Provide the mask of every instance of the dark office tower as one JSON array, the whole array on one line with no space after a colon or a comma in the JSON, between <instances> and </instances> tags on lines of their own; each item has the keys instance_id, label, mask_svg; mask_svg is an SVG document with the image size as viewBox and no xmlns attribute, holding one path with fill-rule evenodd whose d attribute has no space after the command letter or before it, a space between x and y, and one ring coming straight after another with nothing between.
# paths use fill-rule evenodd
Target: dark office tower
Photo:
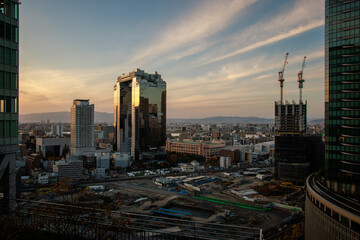
<instances>
[{"instance_id":1,"label":"dark office tower","mask_svg":"<svg viewBox=\"0 0 360 240\"><path fill-rule=\"evenodd\" d=\"M116 136L116 150L120 152L129 152L133 160L138 160L141 154L149 151L158 150L166 145L166 83L156 71L154 74L149 74L139 69L137 69L131 73L120 75L114 88L114 121Z\"/></svg>"},{"instance_id":2,"label":"dark office tower","mask_svg":"<svg viewBox=\"0 0 360 240\"><path fill-rule=\"evenodd\" d=\"M325 9L325 147L325 171L310 175L306 182L307 192L305 208L306 219L305 224L306 239L360 239L360 16L360 0L345 1L341 0L326 0Z\"/></svg>"},{"instance_id":3,"label":"dark office tower","mask_svg":"<svg viewBox=\"0 0 360 240\"><path fill-rule=\"evenodd\" d=\"M0 0L0 192L4 195L0 200L0 206L12 206L10 199L15 197L15 167L16 153L18 149L18 68L18 61L19 57L18 50L18 27L19 23L18 14L18 7L19 2L14 0Z\"/></svg>"}]
</instances>

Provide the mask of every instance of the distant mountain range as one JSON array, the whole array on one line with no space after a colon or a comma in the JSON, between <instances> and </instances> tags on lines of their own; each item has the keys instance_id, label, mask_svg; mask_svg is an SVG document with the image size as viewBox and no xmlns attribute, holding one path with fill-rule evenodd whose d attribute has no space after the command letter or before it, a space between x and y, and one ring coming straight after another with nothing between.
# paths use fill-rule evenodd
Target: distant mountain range
<instances>
[{"instance_id":1,"label":"distant mountain range","mask_svg":"<svg viewBox=\"0 0 360 240\"><path fill-rule=\"evenodd\" d=\"M217 117L199 118L200 119L195 118L191 118L187 119L183 118L168 118L166 123L225 123L229 124L234 123L274 123L274 119L269 118L249 117L235 117L215 116ZM70 123L70 112L64 111L62 112L35 113L27 114L20 114L20 123L24 123L45 121L49 120L51 122L55 122ZM113 113L101 112L95 112L95 123L113 123ZM324 119L308 119L308 123L319 123L324 122Z\"/></svg>"},{"instance_id":2,"label":"distant mountain range","mask_svg":"<svg viewBox=\"0 0 360 240\"><path fill-rule=\"evenodd\" d=\"M255 117L235 117L215 116L217 117L212 117L196 119L195 118L185 119L167 119L168 124L169 123L181 123L179 122L186 123L228 123L226 124L235 123L270 123L274 122L274 119L263 118Z\"/></svg>"},{"instance_id":3,"label":"distant mountain range","mask_svg":"<svg viewBox=\"0 0 360 240\"><path fill-rule=\"evenodd\" d=\"M56 112L38 113L24 114L20 114L19 119L20 123L24 123L35 122L45 121L50 120L48 121L53 122L70 123L70 112L64 111L62 112ZM112 113L100 112L95 112L95 124L96 122L107 123L113 123L113 115Z\"/></svg>"}]
</instances>

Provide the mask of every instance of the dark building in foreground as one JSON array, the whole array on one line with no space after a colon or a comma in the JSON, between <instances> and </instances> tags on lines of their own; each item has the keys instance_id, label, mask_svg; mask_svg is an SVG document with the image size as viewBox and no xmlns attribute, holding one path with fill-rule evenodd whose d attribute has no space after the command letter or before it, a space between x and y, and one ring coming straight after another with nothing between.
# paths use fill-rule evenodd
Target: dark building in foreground
<instances>
[{"instance_id":1,"label":"dark building in foreground","mask_svg":"<svg viewBox=\"0 0 360 240\"><path fill-rule=\"evenodd\" d=\"M9 205L9 198L14 198L16 188L15 181L15 169L16 153L18 149L18 95L19 51L18 52L19 33L18 29L19 23L19 19L18 12L19 2L15 0L1 0L0 3L0 191L3 195L0 205Z\"/></svg>"},{"instance_id":2,"label":"dark building in foreground","mask_svg":"<svg viewBox=\"0 0 360 240\"><path fill-rule=\"evenodd\" d=\"M303 135L284 135L275 137L275 148L276 170L279 179L286 181L291 181L299 183L304 183L307 176L324 165L324 145L321 135L301 134Z\"/></svg>"},{"instance_id":3,"label":"dark building in foreground","mask_svg":"<svg viewBox=\"0 0 360 240\"><path fill-rule=\"evenodd\" d=\"M347 1L333 0L326 0L325 9L325 137L325 167L324 171L310 176L306 182L305 227L305 233L306 239L324 239L328 240L337 239L360 239L360 17L360 0Z\"/></svg>"},{"instance_id":4,"label":"dark building in foreground","mask_svg":"<svg viewBox=\"0 0 360 240\"><path fill-rule=\"evenodd\" d=\"M166 142L166 83L156 71L154 74L149 74L139 69L137 69L131 73L120 75L114 88L114 121L116 137L116 150L120 152L128 152L133 160L139 160L142 153L151 151L160 150L161 147L165 148Z\"/></svg>"}]
</instances>

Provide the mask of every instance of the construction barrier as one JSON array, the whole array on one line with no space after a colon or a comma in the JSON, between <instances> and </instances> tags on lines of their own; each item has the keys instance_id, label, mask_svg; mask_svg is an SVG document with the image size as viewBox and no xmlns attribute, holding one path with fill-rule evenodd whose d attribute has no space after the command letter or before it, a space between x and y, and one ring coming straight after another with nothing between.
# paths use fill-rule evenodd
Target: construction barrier
<instances>
[{"instance_id":1,"label":"construction barrier","mask_svg":"<svg viewBox=\"0 0 360 240\"><path fill-rule=\"evenodd\" d=\"M193 198L208 201L222 204L229 205L230 205L242 208L259 211L268 211L272 209L270 208L263 208L263 206L247 204L236 202L219 199L215 198L205 197L199 197L193 196Z\"/></svg>"}]
</instances>

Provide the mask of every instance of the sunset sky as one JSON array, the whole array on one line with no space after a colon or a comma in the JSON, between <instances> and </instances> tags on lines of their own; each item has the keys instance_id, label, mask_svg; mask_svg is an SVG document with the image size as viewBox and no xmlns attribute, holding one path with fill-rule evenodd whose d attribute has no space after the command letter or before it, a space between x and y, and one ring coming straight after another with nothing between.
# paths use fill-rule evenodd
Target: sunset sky
<instances>
[{"instance_id":1,"label":"sunset sky","mask_svg":"<svg viewBox=\"0 0 360 240\"><path fill-rule=\"evenodd\" d=\"M149 73L158 71L167 83L167 118L197 118L213 116L252 116L274 118L274 102L280 99L278 72L282 67L284 61L285 53L289 51L288 64L285 71L284 99L298 101L299 97L297 74L301 68L303 57L307 56L304 80L303 99L308 100L308 118L322 118L324 114L324 0L141 0L64 0L60 1L38 0L22 1L20 8L20 114L63 111L69 111L73 99L78 98L90 99L95 105L95 111L113 113L113 87L119 75L130 72L139 67Z\"/></svg>"}]
</instances>

